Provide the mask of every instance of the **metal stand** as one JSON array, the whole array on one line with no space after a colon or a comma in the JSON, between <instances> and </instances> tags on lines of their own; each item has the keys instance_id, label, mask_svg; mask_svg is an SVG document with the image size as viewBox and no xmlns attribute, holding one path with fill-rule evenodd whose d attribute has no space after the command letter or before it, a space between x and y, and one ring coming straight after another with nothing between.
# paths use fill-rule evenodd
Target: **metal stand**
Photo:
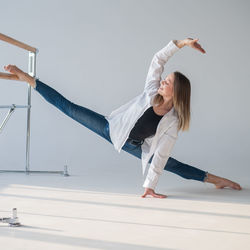
<instances>
[{"instance_id":1,"label":"metal stand","mask_svg":"<svg viewBox=\"0 0 250 250\"><path fill-rule=\"evenodd\" d=\"M28 105L17 105L13 104L8 106L0 106L0 108L10 108L10 109L2 123L0 127L0 134L3 129L11 115L17 107L18 108L27 108L27 119L26 142L26 166L24 171L12 170L0 170L0 173L5 172L26 173L26 174L35 173L44 173L57 174L61 174L65 176L69 176L67 166L64 166L64 171L30 171L29 161L30 151L30 124L31 102L31 87L32 86L28 85ZM35 48L23 43L16 40L5 35L0 33L0 40L2 40L29 51L29 55L28 74L33 77L37 76L36 75L36 54L38 53L38 49ZM13 74L9 74L3 73L0 72L0 78L12 80L18 80L17 76Z\"/></svg>"}]
</instances>

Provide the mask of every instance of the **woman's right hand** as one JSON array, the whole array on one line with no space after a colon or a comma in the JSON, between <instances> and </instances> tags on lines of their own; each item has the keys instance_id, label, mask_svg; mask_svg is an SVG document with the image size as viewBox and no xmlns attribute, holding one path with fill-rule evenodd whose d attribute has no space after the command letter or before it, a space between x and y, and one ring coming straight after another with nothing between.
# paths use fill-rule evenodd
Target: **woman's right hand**
<instances>
[{"instance_id":1,"label":"woman's right hand","mask_svg":"<svg viewBox=\"0 0 250 250\"><path fill-rule=\"evenodd\" d=\"M206 53L205 51L197 41L200 39L185 38L187 39L184 39L185 45L189 46L190 47L198 50L202 52L202 53Z\"/></svg>"}]
</instances>

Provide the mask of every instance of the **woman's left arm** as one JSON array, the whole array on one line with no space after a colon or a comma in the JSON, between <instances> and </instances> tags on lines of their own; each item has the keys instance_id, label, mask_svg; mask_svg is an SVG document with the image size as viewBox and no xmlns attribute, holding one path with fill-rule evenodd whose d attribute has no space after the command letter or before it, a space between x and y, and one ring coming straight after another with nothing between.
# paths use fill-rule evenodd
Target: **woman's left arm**
<instances>
[{"instance_id":1,"label":"woman's left arm","mask_svg":"<svg viewBox=\"0 0 250 250\"><path fill-rule=\"evenodd\" d=\"M173 41L172 39L168 44L156 53L155 53L151 62L149 68L147 75L145 84L144 89L145 92L149 93L153 91L154 93L160 86L161 76L164 70L164 67L168 60L179 50L180 50Z\"/></svg>"},{"instance_id":2,"label":"woman's left arm","mask_svg":"<svg viewBox=\"0 0 250 250\"><path fill-rule=\"evenodd\" d=\"M173 148L176 142L178 135L178 122L176 122L163 134L158 143L158 145L155 151L145 180L143 186L145 190L144 194L140 197L144 198L148 195L152 195L153 197L160 198L166 198L167 196L162 194L158 194L154 192L154 190L167 162Z\"/></svg>"},{"instance_id":3,"label":"woman's left arm","mask_svg":"<svg viewBox=\"0 0 250 250\"><path fill-rule=\"evenodd\" d=\"M178 48L181 48L185 46L186 45L185 40L186 39L182 40L173 40L173 41Z\"/></svg>"}]
</instances>

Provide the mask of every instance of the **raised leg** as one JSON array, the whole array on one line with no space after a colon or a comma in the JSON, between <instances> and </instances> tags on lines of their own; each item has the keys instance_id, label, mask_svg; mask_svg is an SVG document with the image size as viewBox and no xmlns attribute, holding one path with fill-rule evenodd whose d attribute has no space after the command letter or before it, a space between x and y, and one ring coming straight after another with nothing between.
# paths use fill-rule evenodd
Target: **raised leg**
<instances>
[{"instance_id":1,"label":"raised leg","mask_svg":"<svg viewBox=\"0 0 250 250\"><path fill-rule=\"evenodd\" d=\"M183 178L187 179L191 179L203 182L206 181L208 172L202 170L181 162L171 157L170 156L165 166L164 170L171 172L180 176ZM141 151L141 146L136 146L130 145L126 142L123 147L122 149L140 159L141 159L142 149ZM149 163L151 163L153 156L149 159Z\"/></svg>"},{"instance_id":2,"label":"raised leg","mask_svg":"<svg viewBox=\"0 0 250 250\"><path fill-rule=\"evenodd\" d=\"M87 108L73 103L67 99L54 89L41 81L37 79L36 80L36 86L34 89L46 100L51 104L60 110L65 114L86 127L95 133L108 140L110 140L110 139L107 135L105 128L106 128L108 122L103 115L100 114Z\"/></svg>"},{"instance_id":3,"label":"raised leg","mask_svg":"<svg viewBox=\"0 0 250 250\"><path fill-rule=\"evenodd\" d=\"M238 190L242 189L240 185L237 183L232 181L212 174L200 169L181 162L171 157L170 156L165 166L164 170L171 172L178 175L182 177L182 178L195 180L203 182L211 183L215 185L217 189L221 188L228 187ZM130 145L126 142L122 149L140 159L141 159L141 146L136 146ZM149 163L151 163L153 156L149 159Z\"/></svg>"}]
</instances>

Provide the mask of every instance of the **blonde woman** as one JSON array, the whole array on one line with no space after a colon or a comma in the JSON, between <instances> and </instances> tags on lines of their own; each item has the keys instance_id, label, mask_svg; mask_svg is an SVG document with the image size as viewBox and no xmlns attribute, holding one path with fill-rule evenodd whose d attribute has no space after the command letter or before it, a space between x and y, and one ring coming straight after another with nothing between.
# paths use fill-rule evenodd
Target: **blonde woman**
<instances>
[{"instance_id":1,"label":"blonde woman","mask_svg":"<svg viewBox=\"0 0 250 250\"><path fill-rule=\"evenodd\" d=\"M8 65L4 67L6 71L16 75L20 80L28 83L41 95L50 103L59 109L65 114L113 144L115 149L120 153L122 149L142 160L142 172L144 175L147 164L150 164L143 186L145 189L144 194L140 197L152 196L156 198L166 198L167 196L163 194L156 193L155 189L160 176L164 170L174 173L186 179L190 179L214 184L218 188L229 187L238 190L242 189L240 185L225 178L220 177L184 163L178 161L170 156L174 145L178 136L178 131L186 131L189 129L190 117L190 105L191 87L189 79L184 75L178 71L173 72L167 75L165 79L161 78L166 63L172 55L183 47L188 46L205 54L205 51L198 42L198 39L187 38L183 40L172 40L163 48L155 54L151 62L143 91L131 100L120 107L111 112L109 116L102 115L85 107L72 103L55 90L38 79L27 74L14 65Z\"/></svg>"}]
</instances>

